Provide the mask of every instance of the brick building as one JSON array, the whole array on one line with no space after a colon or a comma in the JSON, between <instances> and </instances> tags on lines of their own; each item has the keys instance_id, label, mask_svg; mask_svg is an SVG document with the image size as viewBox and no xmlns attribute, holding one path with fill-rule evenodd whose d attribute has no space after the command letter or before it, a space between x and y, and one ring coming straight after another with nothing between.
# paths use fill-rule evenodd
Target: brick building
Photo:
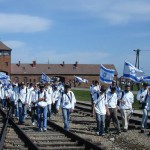
<instances>
[{"instance_id":1,"label":"brick building","mask_svg":"<svg viewBox=\"0 0 150 150\"><path fill-rule=\"evenodd\" d=\"M11 52L12 50L6 46L6 45L1 42L0 43L0 70L1 72L5 72L6 74L10 75L12 81L20 82L24 81L25 82L32 82L32 83L36 82L40 82L42 72L43 72L50 77L59 77L61 81L66 83L69 82L75 86L74 81L74 75L77 76L79 76L88 80L90 82L86 85L87 84L82 84L82 86L89 86L90 83L91 85L92 80L99 80L100 64L79 64L77 61L73 64L65 64L64 60L62 63L63 64L39 64L35 61L34 61L30 64L21 63L21 61L15 64L11 64ZM114 65L112 64L103 64L106 68L115 70L115 79L117 76L117 71Z\"/></svg>"}]
</instances>

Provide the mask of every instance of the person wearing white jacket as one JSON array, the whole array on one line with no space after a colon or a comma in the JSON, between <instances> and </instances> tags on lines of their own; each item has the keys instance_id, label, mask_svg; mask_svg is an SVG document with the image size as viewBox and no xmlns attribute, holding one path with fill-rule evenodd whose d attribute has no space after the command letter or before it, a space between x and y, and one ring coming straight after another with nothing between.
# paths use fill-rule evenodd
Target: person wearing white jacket
<instances>
[{"instance_id":1,"label":"person wearing white jacket","mask_svg":"<svg viewBox=\"0 0 150 150\"><path fill-rule=\"evenodd\" d=\"M147 128L147 124L148 114L148 110L150 110L145 107L147 107L146 104L147 98L149 94L149 92L148 83L144 82L143 84L143 88L138 91L137 94L137 100L139 101L140 107L143 111L143 114L141 123L141 127L142 129Z\"/></svg>"},{"instance_id":2,"label":"person wearing white jacket","mask_svg":"<svg viewBox=\"0 0 150 150\"><path fill-rule=\"evenodd\" d=\"M50 121L52 109L53 100L52 102L52 95L53 93L52 88L49 83L46 83L45 88L46 97L47 107L47 115Z\"/></svg>"},{"instance_id":3,"label":"person wearing white jacket","mask_svg":"<svg viewBox=\"0 0 150 150\"><path fill-rule=\"evenodd\" d=\"M6 101L7 105L6 103L8 109L10 110L11 105L11 101L12 91L12 87L11 89L12 85L10 84L8 84L6 90L5 91Z\"/></svg>"},{"instance_id":4,"label":"person wearing white jacket","mask_svg":"<svg viewBox=\"0 0 150 150\"><path fill-rule=\"evenodd\" d=\"M130 91L130 85L125 85L125 91L122 92L123 95L122 95L118 101L119 101L119 105L122 119L122 123L123 131L126 132L127 132L128 128L128 123L131 116L133 110L132 106L134 101L134 97L133 93Z\"/></svg>"},{"instance_id":5,"label":"person wearing white jacket","mask_svg":"<svg viewBox=\"0 0 150 150\"><path fill-rule=\"evenodd\" d=\"M68 131L69 129L70 115L72 111L73 113L76 101L74 93L71 91L70 92L71 87L70 86L66 84L64 87L64 93L62 95L61 101L60 105L62 109L63 118L64 122L64 129Z\"/></svg>"},{"instance_id":6,"label":"person wearing white jacket","mask_svg":"<svg viewBox=\"0 0 150 150\"><path fill-rule=\"evenodd\" d=\"M107 99L108 107L110 114L111 115L106 115L106 121L105 119L106 123L105 131L108 133L109 132L110 122L112 118L113 124L114 124L117 131L117 134L121 133L120 126L117 115L117 106L118 98L116 92L116 87L114 87L112 86L110 90L112 91L107 92Z\"/></svg>"},{"instance_id":7,"label":"person wearing white jacket","mask_svg":"<svg viewBox=\"0 0 150 150\"><path fill-rule=\"evenodd\" d=\"M55 114L58 113L60 103L61 97L61 92L59 90L55 85L53 88L52 100L54 104L54 112Z\"/></svg>"},{"instance_id":8,"label":"person wearing white jacket","mask_svg":"<svg viewBox=\"0 0 150 150\"><path fill-rule=\"evenodd\" d=\"M37 109L38 98L38 94L39 90L37 84L35 84L34 87L34 89L30 91L29 100L29 105L31 108L31 117L32 125L35 125L35 122L34 122Z\"/></svg>"},{"instance_id":9,"label":"person wearing white jacket","mask_svg":"<svg viewBox=\"0 0 150 150\"><path fill-rule=\"evenodd\" d=\"M42 132L42 131L46 132L47 130L47 102L48 98L47 100L47 95L45 91L44 85L40 85L40 89L38 93L38 99L37 108L37 112L38 120L37 118L38 126L38 131Z\"/></svg>"},{"instance_id":10,"label":"person wearing white jacket","mask_svg":"<svg viewBox=\"0 0 150 150\"><path fill-rule=\"evenodd\" d=\"M5 89L7 88L3 86L5 85L2 85L1 90L1 96L2 104L2 108L5 109L7 105L6 102L6 94L5 94L7 89Z\"/></svg>"},{"instance_id":11,"label":"person wearing white jacket","mask_svg":"<svg viewBox=\"0 0 150 150\"><path fill-rule=\"evenodd\" d=\"M17 95L15 90L16 84L13 84L13 89L10 90L10 102L11 110L11 114L10 112L11 116L13 116L14 118L15 114L15 108L16 98L17 100L18 101L17 97L18 99L18 95Z\"/></svg>"},{"instance_id":12,"label":"person wearing white jacket","mask_svg":"<svg viewBox=\"0 0 150 150\"><path fill-rule=\"evenodd\" d=\"M105 127L105 123L106 111L109 116L108 104L107 101L107 96L105 92L106 92L106 88L103 84L101 87L99 96L94 99L94 110L93 114L95 111L96 115L97 129L97 135L103 136L105 135L104 131Z\"/></svg>"},{"instance_id":13,"label":"person wearing white jacket","mask_svg":"<svg viewBox=\"0 0 150 150\"><path fill-rule=\"evenodd\" d=\"M29 94L26 86L23 82L22 84L22 88L20 90L18 103L19 111L19 124L25 123L24 122L25 118L27 114L25 113L27 113L26 108L27 110L27 102L29 98Z\"/></svg>"},{"instance_id":14,"label":"person wearing white jacket","mask_svg":"<svg viewBox=\"0 0 150 150\"><path fill-rule=\"evenodd\" d=\"M19 110L18 106L19 94L19 87L17 83L14 83L13 86L13 90L15 94L15 98L14 102L15 108L15 115L17 118L18 120L19 118Z\"/></svg>"}]
</instances>

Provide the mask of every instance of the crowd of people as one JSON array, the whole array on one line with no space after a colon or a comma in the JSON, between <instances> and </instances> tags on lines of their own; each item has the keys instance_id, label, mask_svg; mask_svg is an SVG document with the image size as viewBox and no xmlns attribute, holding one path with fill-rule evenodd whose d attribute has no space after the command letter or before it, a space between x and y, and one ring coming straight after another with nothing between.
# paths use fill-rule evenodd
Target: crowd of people
<instances>
[{"instance_id":1,"label":"crowd of people","mask_svg":"<svg viewBox=\"0 0 150 150\"><path fill-rule=\"evenodd\" d=\"M110 122L112 118L112 120L117 134L120 134L123 130L123 132L127 132L128 131L129 123L129 119L130 119L133 112L134 95L130 88L130 85L128 84L125 85L125 89L123 90L118 86L116 81L114 79L111 85L107 87L103 85L101 86L100 86L98 81L93 81L91 86L90 87L90 91L92 106L93 115L96 114L97 130L96 134L102 136L110 132ZM150 106L150 88L147 83L143 83L143 87L138 91L136 95L136 99L140 102L138 103L142 106L141 108L143 112L143 115L141 123L141 127L142 129L147 128L148 110L149 112ZM120 111L122 120L122 130L117 116L118 110Z\"/></svg>"},{"instance_id":2,"label":"crowd of people","mask_svg":"<svg viewBox=\"0 0 150 150\"><path fill-rule=\"evenodd\" d=\"M16 117L18 120L18 124L22 124L26 121L27 115L28 110L31 114L31 122L34 127L37 124L37 127L38 131L47 131L47 120L50 119L52 114L57 114L61 108L62 112L62 116L64 124L64 129L69 131L70 114L74 111L76 100L75 96L71 89L70 85L59 82L55 83L48 83L42 84L44 83L37 84L27 83L21 82L20 84L16 83L8 84L7 86L1 83L0 84L0 97L2 109L9 109L11 117ZM93 81L90 87L90 91L92 106L92 112L94 116L95 114L97 126L96 134L102 136L110 132L110 123L112 119L117 134L128 131L129 121L133 112L134 95L130 89L130 84L125 85L125 89L123 90L118 86L116 81L114 79L112 83L108 88L104 85L100 85L98 81ZM141 123L141 129L147 128L148 112L150 108L150 88L147 83L143 83L143 87L137 92L136 99L138 100L142 110L143 110L143 115ZM122 128L120 127L120 123L118 119L118 110L120 111L122 120ZM37 115L37 123L35 121Z\"/></svg>"},{"instance_id":3,"label":"crowd of people","mask_svg":"<svg viewBox=\"0 0 150 150\"><path fill-rule=\"evenodd\" d=\"M69 130L69 123L70 113L73 112L75 105L76 101L74 93L70 90L70 86L66 84L64 86L61 82L55 83L35 84L30 83L24 84L26 83L22 82L20 84L14 83L12 84L8 84L7 86L0 83L0 96L2 108L3 110L7 109L10 111L10 115L17 118L18 120L18 124L24 124L27 117L27 111L31 112L31 117L32 125L35 125L35 118L37 115L37 127L38 131L47 131L47 120L52 118L51 117L52 113L57 114L61 107L64 123L64 128L65 130Z\"/></svg>"}]
</instances>

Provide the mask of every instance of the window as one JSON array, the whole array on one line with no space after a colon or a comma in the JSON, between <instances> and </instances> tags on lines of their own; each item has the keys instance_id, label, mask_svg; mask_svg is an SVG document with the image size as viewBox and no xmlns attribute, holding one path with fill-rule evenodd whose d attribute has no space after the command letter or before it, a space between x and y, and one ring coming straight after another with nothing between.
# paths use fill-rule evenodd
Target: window
<instances>
[{"instance_id":1,"label":"window","mask_svg":"<svg viewBox=\"0 0 150 150\"><path fill-rule=\"evenodd\" d=\"M5 62L5 65L8 66L8 62Z\"/></svg>"},{"instance_id":2,"label":"window","mask_svg":"<svg viewBox=\"0 0 150 150\"><path fill-rule=\"evenodd\" d=\"M4 51L3 54L3 55L7 56L10 55L10 52L8 52Z\"/></svg>"},{"instance_id":3,"label":"window","mask_svg":"<svg viewBox=\"0 0 150 150\"><path fill-rule=\"evenodd\" d=\"M31 84L32 80L32 79L30 79L29 81Z\"/></svg>"},{"instance_id":4,"label":"window","mask_svg":"<svg viewBox=\"0 0 150 150\"><path fill-rule=\"evenodd\" d=\"M24 82L27 83L28 81L27 77L24 77Z\"/></svg>"},{"instance_id":5,"label":"window","mask_svg":"<svg viewBox=\"0 0 150 150\"><path fill-rule=\"evenodd\" d=\"M34 79L33 82L36 83L36 79Z\"/></svg>"}]
</instances>

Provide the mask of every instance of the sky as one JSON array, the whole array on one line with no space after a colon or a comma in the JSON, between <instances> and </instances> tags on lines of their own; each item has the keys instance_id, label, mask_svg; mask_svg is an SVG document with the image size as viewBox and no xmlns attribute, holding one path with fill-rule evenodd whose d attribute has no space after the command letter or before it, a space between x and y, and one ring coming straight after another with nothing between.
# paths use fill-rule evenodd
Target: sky
<instances>
[{"instance_id":1,"label":"sky","mask_svg":"<svg viewBox=\"0 0 150 150\"><path fill-rule=\"evenodd\" d=\"M150 0L127 0L123 1L119 0L106 0L108 1L100 0L0 0L0 40L5 44L12 49L12 63L18 63L19 60L22 63L31 63L35 59L37 63L44 64L42 63L59 64L64 61L67 64L74 64L77 60L79 64L114 64L118 72L118 76L123 76L124 62L127 61L134 65L136 60L136 53L134 50L140 49L140 68L144 71L146 75L150 75L149 63L150 61L150 6Z\"/></svg>"}]
</instances>

